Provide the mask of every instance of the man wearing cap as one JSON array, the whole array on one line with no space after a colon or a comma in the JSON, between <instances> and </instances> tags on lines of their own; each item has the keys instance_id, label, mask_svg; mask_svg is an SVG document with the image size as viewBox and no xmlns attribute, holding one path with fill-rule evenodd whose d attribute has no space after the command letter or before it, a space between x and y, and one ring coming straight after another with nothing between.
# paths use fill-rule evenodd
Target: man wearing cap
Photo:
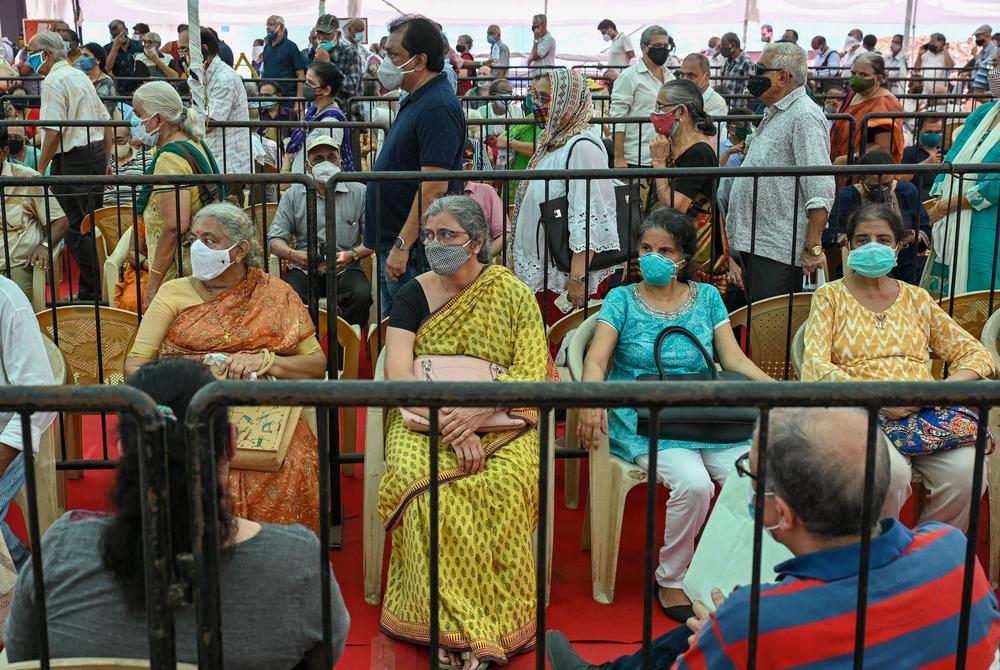
<instances>
[{"instance_id":1,"label":"man wearing cap","mask_svg":"<svg viewBox=\"0 0 1000 670\"><path fill-rule=\"evenodd\" d=\"M317 45L307 62L330 62L344 75L344 81L339 91L334 92L334 96L341 108L356 120L363 120L363 108L358 102L349 111L347 103L349 99L360 94L362 75L361 61L354 45L342 38L339 21L336 17L330 14L320 16L314 29L317 37Z\"/></svg>"},{"instance_id":2,"label":"man wearing cap","mask_svg":"<svg viewBox=\"0 0 1000 670\"><path fill-rule=\"evenodd\" d=\"M991 38L992 28L988 23L979 27L973 35L977 51L975 57L972 88L972 93L988 93L987 75L992 68L994 59L997 52L997 46Z\"/></svg>"},{"instance_id":3,"label":"man wearing cap","mask_svg":"<svg viewBox=\"0 0 1000 670\"><path fill-rule=\"evenodd\" d=\"M266 33L263 55L262 79L278 80L284 96L302 97L302 84L306 64L297 45L289 39L284 19L276 15L271 15L266 22ZM283 81L296 79L299 81Z\"/></svg>"},{"instance_id":4,"label":"man wearing cap","mask_svg":"<svg viewBox=\"0 0 1000 670\"><path fill-rule=\"evenodd\" d=\"M337 306L338 314L351 324L363 325L368 319L372 302L370 285L359 261L373 252L364 246L361 240L365 217L365 185L355 182L338 182L334 195L336 203L336 238ZM307 193L304 184L293 184L284 192L267 235L270 252L289 263L284 279L306 303L308 299ZM328 135L317 135L308 140L306 171L315 180L317 189L316 209L318 269L318 298L326 298L326 273L331 259L326 252L326 181L340 171L341 155L335 140Z\"/></svg>"}]
</instances>

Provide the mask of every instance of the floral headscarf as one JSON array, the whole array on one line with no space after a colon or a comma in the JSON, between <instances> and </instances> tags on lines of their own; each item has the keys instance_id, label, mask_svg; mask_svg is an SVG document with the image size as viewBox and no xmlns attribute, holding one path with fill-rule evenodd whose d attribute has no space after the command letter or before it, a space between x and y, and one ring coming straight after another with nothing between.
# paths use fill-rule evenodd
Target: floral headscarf
<instances>
[{"instance_id":1,"label":"floral headscarf","mask_svg":"<svg viewBox=\"0 0 1000 670\"><path fill-rule=\"evenodd\" d=\"M593 110L592 96L582 71L565 68L556 68L548 71L548 76L552 90L548 121L538 139L535 152L530 159L526 169L534 169L549 151L563 146L575 136L590 129ZM528 185L528 180L524 180L519 184L515 205L515 210L512 222L516 225L521 204Z\"/></svg>"}]
</instances>

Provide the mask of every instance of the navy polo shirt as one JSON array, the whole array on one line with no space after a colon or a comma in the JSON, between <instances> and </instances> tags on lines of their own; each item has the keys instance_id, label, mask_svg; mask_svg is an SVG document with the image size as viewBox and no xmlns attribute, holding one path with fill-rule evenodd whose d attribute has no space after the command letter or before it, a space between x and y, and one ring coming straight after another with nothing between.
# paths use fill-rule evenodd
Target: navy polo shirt
<instances>
[{"instance_id":1,"label":"navy polo shirt","mask_svg":"<svg viewBox=\"0 0 1000 670\"><path fill-rule=\"evenodd\" d=\"M305 70L307 65L297 45L286 36L277 46L267 42L264 47L261 79L276 79L295 78L297 70ZM294 96L297 90L295 82L278 81L284 96Z\"/></svg>"},{"instance_id":2,"label":"navy polo shirt","mask_svg":"<svg viewBox=\"0 0 1000 670\"><path fill-rule=\"evenodd\" d=\"M374 166L374 171L418 171L425 167L455 170L462 170L466 128L465 117L453 87L445 76L439 75L405 98L402 103ZM380 252L387 250L399 234L409 214L418 189L419 182L369 182L366 195L366 215L365 246ZM463 181L449 182L449 193L463 193Z\"/></svg>"}]
</instances>

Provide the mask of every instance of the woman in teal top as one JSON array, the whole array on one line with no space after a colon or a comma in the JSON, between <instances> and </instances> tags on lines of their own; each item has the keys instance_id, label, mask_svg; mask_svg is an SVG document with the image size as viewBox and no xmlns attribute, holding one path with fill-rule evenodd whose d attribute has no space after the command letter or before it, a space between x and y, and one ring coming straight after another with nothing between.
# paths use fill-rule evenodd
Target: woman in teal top
<instances>
[{"instance_id":1,"label":"woman in teal top","mask_svg":"<svg viewBox=\"0 0 1000 670\"><path fill-rule=\"evenodd\" d=\"M929 193L938 199L936 205L928 212L934 225L933 236L935 247L934 262L923 284L935 297L951 295L950 281L955 283L955 294L990 289L995 267L997 271L993 287L1000 288L1000 264L994 256L1000 200L1000 172L940 174ZM1000 104L995 100L975 109L967 118L963 128L944 161L956 164L1000 164ZM993 98L1000 98L1000 71L995 62L988 79ZM957 263L954 262L957 247Z\"/></svg>"},{"instance_id":2,"label":"woman in teal top","mask_svg":"<svg viewBox=\"0 0 1000 670\"><path fill-rule=\"evenodd\" d=\"M689 216L669 207L654 211L640 226L638 243L640 268L643 278L639 283L611 289L605 298L584 364L583 381L634 380L638 375L657 372L653 343L666 326L677 325L689 330L726 370L738 372L753 380L771 380L744 355L735 338L721 295L713 285L690 281L699 268L692 260L697 250L697 232ZM657 476L669 490L666 527L656 575L659 602L668 616L682 622L692 614L691 603L681 588L694 551L694 542L707 517L716 482L723 482L740 456L749 451L750 441L734 444L658 440ZM598 448L604 435L608 435L613 454L647 469L649 440L638 434L635 409L582 409L578 431L586 449ZM705 371L705 359L693 342L674 334L666 340L659 354L666 374Z\"/></svg>"}]
</instances>

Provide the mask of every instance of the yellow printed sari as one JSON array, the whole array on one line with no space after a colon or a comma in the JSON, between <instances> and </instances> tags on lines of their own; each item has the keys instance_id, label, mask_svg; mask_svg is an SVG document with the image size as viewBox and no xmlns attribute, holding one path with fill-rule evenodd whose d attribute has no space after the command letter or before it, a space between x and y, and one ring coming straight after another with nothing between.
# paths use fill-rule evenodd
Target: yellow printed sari
<instances>
[{"instance_id":1,"label":"yellow printed sari","mask_svg":"<svg viewBox=\"0 0 1000 670\"><path fill-rule=\"evenodd\" d=\"M455 652L471 651L481 660L506 664L508 657L533 647L536 609L533 544L539 509L537 485L539 460L538 409L514 408L510 413L525 418L529 425L523 429L481 435L487 459L485 470L470 476L459 468L451 445L439 444L439 560L440 646ZM491 266L457 296L434 313L417 329L413 355L468 355L490 361L509 369L501 381L540 381L554 377L547 350L542 319L531 291L504 267ZM386 469L380 485L379 511L387 532L392 533L392 553L381 621L382 631L393 637L427 645L429 636L429 436L407 429L398 410L392 409L387 420Z\"/></svg>"},{"instance_id":2,"label":"yellow printed sari","mask_svg":"<svg viewBox=\"0 0 1000 670\"><path fill-rule=\"evenodd\" d=\"M184 309L173 320L159 348L159 358L185 358L202 363L206 353L218 352L228 354L259 351L266 348L278 355L307 353L320 347L314 336L315 329L301 300L287 284L254 268L249 268L242 282L212 298ZM236 515L256 521L284 524L302 524L319 534L318 450L316 438L304 418L299 418L281 469L275 472L230 469L227 490Z\"/></svg>"}]
</instances>

